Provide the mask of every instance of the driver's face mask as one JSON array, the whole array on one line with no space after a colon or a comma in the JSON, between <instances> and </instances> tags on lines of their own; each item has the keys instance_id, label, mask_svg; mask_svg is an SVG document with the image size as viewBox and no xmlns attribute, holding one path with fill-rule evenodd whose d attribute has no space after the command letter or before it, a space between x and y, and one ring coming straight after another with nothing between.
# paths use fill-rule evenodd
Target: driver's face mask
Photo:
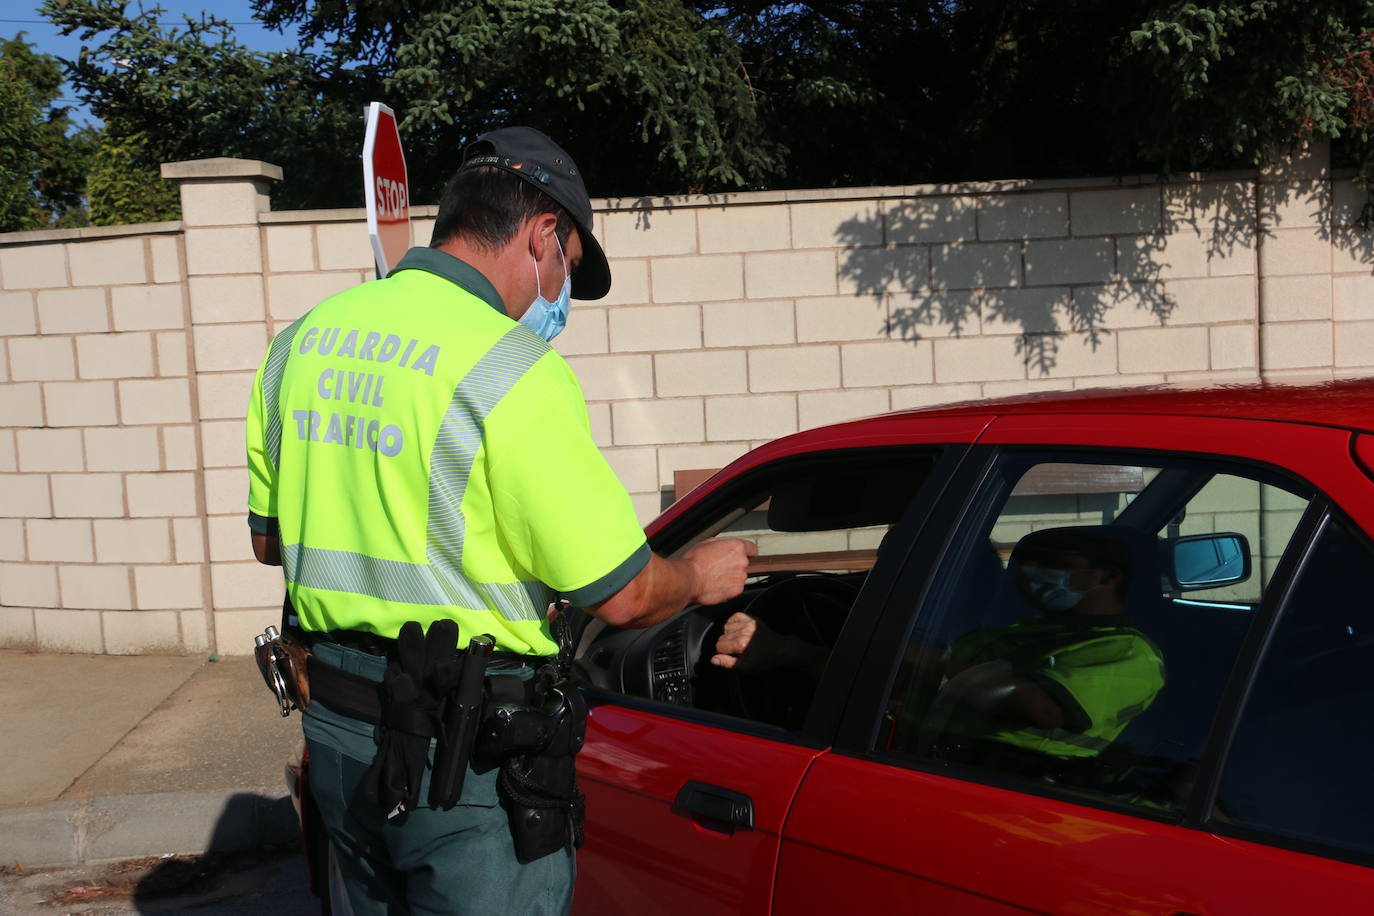
<instances>
[{"instance_id":1,"label":"driver's face mask","mask_svg":"<svg viewBox=\"0 0 1374 916\"><path fill-rule=\"evenodd\" d=\"M1022 565L1019 570L1019 584L1023 596L1035 609L1048 613L1062 613L1070 610L1081 602L1086 591L1070 587L1071 571L1035 565Z\"/></svg>"},{"instance_id":2,"label":"driver's face mask","mask_svg":"<svg viewBox=\"0 0 1374 916\"><path fill-rule=\"evenodd\" d=\"M565 328L570 302L571 279L562 247L555 232L553 236L565 269L565 276L558 299L551 302L543 297L538 268L538 261L532 256L532 263L536 279L537 295L525 312L520 318L519 322L547 341L551 341Z\"/></svg>"}]
</instances>

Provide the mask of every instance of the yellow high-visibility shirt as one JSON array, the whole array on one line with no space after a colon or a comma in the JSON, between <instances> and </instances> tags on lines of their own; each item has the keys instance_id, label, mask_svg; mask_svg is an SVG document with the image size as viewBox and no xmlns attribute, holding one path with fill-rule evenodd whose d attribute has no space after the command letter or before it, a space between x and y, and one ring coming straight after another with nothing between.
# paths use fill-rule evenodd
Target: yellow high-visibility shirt
<instances>
[{"instance_id":1,"label":"yellow high-visibility shirt","mask_svg":"<svg viewBox=\"0 0 1374 916\"><path fill-rule=\"evenodd\" d=\"M304 630L352 629L395 638L403 622L455 618L462 646L473 635L489 632L506 651L544 655L557 651L545 617L552 590L583 607L607 599L630 581L649 561L649 550L629 497L593 441L582 392L569 366L545 341L507 316L496 289L473 267L436 249L414 248L387 278L363 284L323 301L275 337L255 378L248 411L249 524L255 532L279 536L287 590Z\"/></svg>"}]
</instances>

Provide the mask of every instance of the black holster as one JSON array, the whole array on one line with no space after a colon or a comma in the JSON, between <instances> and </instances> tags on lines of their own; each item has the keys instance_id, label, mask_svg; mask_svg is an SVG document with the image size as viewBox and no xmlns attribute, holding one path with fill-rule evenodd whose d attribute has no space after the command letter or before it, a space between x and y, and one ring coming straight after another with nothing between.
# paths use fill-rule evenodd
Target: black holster
<instances>
[{"instance_id":1,"label":"black holster","mask_svg":"<svg viewBox=\"0 0 1374 916\"><path fill-rule=\"evenodd\" d=\"M565 680L549 687L540 706L497 705L487 717L478 740L479 756L500 760L498 788L508 814L517 859L523 865L568 847L580 848L583 842L584 798L577 785L574 759L584 743L587 713L584 699L574 684Z\"/></svg>"},{"instance_id":2,"label":"black holster","mask_svg":"<svg viewBox=\"0 0 1374 916\"><path fill-rule=\"evenodd\" d=\"M431 780L429 799L431 806L446 810L455 805L460 797L482 717L484 673L493 650L492 638L484 635L472 639L468 648L448 678L457 682L444 695L435 760Z\"/></svg>"}]
</instances>

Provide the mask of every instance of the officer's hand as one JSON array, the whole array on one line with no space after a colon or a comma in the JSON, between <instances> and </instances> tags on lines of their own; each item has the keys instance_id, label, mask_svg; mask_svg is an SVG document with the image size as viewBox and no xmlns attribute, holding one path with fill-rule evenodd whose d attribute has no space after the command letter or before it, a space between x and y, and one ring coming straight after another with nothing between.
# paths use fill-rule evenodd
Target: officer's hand
<instances>
[{"instance_id":1,"label":"officer's hand","mask_svg":"<svg viewBox=\"0 0 1374 916\"><path fill-rule=\"evenodd\" d=\"M750 541L739 539L710 539L694 545L682 554L681 559L690 564L694 574L694 603L706 605L715 605L738 596L742 592L747 574L749 558L757 554L757 546Z\"/></svg>"}]
</instances>

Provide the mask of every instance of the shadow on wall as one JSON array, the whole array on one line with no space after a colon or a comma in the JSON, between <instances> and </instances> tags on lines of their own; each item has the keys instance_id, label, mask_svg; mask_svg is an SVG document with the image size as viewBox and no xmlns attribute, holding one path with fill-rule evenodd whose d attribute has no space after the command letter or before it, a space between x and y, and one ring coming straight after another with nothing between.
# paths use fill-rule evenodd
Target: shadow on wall
<instances>
[{"instance_id":1,"label":"shadow on wall","mask_svg":"<svg viewBox=\"0 0 1374 916\"><path fill-rule=\"evenodd\" d=\"M666 196L643 195L632 199L626 198L612 198L618 208L634 214L633 231L649 233L653 228L653 216L659 213L670 213L678 206L674 197ZM708 207L724 207L731 203L734 195L729 192L694 194L693 200L702 202Z\"/></svg>"},{"instance_id":2,"label":"shadow on wall","mask_svg":"<svg viewBox=\"0 0 1374 916\"><path fill-rule=\"evenodd\" d=\"M1096 351L1114 328L1164 325L1179 306L1166 285L1169 279L1256 273L1256 237L1289 222L1347 249L1362 264L1374 263L1374 238L1356 227L1359 204L1349 200L1341 213L1332 206L1329 180L1261 185L1252 179L1172 184L1159 183L1054 191L1021 190L1015 183L983 185L975 195L959 185L947 188L948 195L889 201L870 216L848 220L839 227L840 276L856 294L872 297L879 311L880 334L914 342L928 336L1017 335L1015 346L1031 377L1049 375L1059 361L1061 346L1080 344Z\"/></svg>"}]
</instances>

